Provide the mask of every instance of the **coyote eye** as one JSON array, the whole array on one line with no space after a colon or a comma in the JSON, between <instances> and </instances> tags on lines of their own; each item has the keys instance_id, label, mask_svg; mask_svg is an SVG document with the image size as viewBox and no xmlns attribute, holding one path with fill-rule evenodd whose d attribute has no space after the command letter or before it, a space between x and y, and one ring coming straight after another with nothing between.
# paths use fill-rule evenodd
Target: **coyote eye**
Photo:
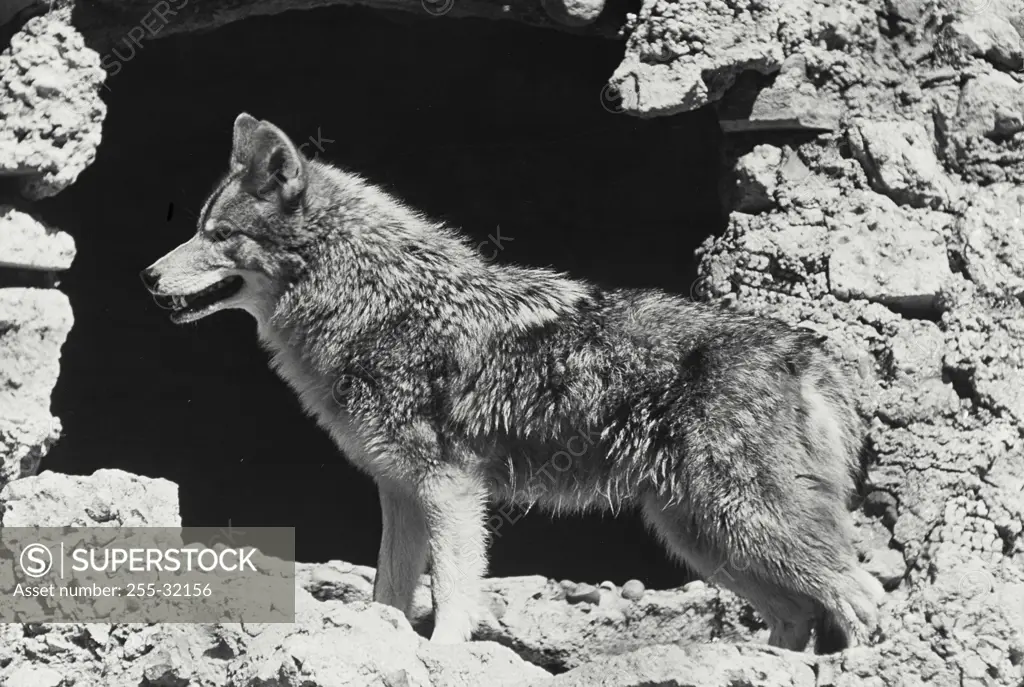
<instances>
[{"instance_id":1,"label":"coyote eye","mask_svg":"<svg viewBox=\"0 0 1024 687\"><path fill-rule=\"evenodd\" d=\"M211 233L211 237L215 240L224 240L240 232L239 231L238 227L229 222L221 222L216 225Z\"/></svg>"}]
</instances>

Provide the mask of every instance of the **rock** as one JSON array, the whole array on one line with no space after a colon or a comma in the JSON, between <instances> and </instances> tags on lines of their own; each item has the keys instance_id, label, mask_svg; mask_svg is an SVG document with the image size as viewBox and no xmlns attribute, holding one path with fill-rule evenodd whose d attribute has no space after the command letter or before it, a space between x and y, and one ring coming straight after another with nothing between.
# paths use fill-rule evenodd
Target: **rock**
<instances>
[{"instance_id":1,"label":"rock","mask_svg":"<svg viewBox=\"0 0 1024 687\"><path fill-rule=\"evenodd\" d=\"M62 674L44 665L22 665L8 676L4 684L8 687L60 687L63 681Z\"/></svg>"},{"instance_id":2,"label":"rock","mask_svg":"<svg viewBox=\"0 0 1024 687\"><path fill-rule=\"evenodd\" d=\"M349 684L431 686L521 685L551 677L544 670L525 662L505 647L486 642L451 645L432 644L423 640L395 609L371 603L344 604L337 601L318 602L300 588L296 593L296 622L255 624L119 624L112 626L110 642L87 649L78 646L87 626L59 623L41 627L46 642L71 644L74 654L48 654L49 667L37 665L40 642L20 625L0 625L13 631L3 636L11 657L0 670L0 685L108 685L115 687L250 684L268 684L301 686ZM55 682L32 681L55 675Z\"/></svg>"},{"instance_id":3,"label":"rock","mask_svg":"<svg viewBox=\"0 0 1024 687\"><path fill-rule=\"evenodd\" d=\"M106 645L110 635L110 625L103 623L86 623L85 630L88 635L101 649Z\"/></svg>"},{"instance_id":4,"label":"rock","mask_svg":"<svg viewBox=\"0 0 1024 687\"><path fill-rule=\"evenodd\" d=\"M71 311L67 296L55 290L20 288L0 288L0 423L0 488L9 481L35 474L42 459L59 437L60 423L50 415L50 394L57 380L60 351L72 323Z\"/></svg>"},{"instance_id":5,"label":"rock","mask_svg":"<svg viewBox=\"0 0 1024 687\"><path fill-rule=\"evenodd\" d=\"M940 290L952 275L943 238L943 223L949 219L941 215L908 216L895 212L895 206L878 201L874 207L866 208L867 214L857 213L839 217L829 238L832 247L828 265L829 278L833 295L840 299L861 298L920 311L933 310Z\"/></svg>"},{"instance_id":6,"label":"rock","mask_svg":"<svg viewBox=\"0 0 1024 687\"><path fill-rule=\"evenodd\" d=\"M360 600L368 600L372 598L373 583L372 570L369 577L354 569L357 567L339 562L332 562L327 564L314 566L310 570L310 576L307 583L303 585L314 597L320 600L334 599L345 602ZM298 574L302 579L302 572Z\"/></svg>"},{"instance_id":7,"label":"rock","mask_svg":"<svg viewBox=\"0 0 1024 687\"><path fill-rule=\"evenodd\" d=\"M783 158L783 151L775 146L765 145L758 145L749 153L739 158L735 167L736 183L733 204L737 211L751 213L761 212L772 207L775 203L774 194L778 185L778 174Z\"/></svg>"},{"instance_id":8,"label":"rock","mask_svg":"<svg viewBox=\"0 0 1024 687\"><path fill-rule=\"evenodd\" d=\"M75 256L75 243L70 235L39 223L30 216L9 206L0 206L0 267L10 267L43 270L67 270Z\"/></svg>"},{"instance_id":9,"label":"rock","mask_svg":"<svg viewBox=\"0 0 1024 687\"><path fill-rule=\"evenodd\" d=\"M1024 441L1024 275L1020 189L1024 179L1024 91L1019 74L1000 71L1020 68L1021 3L1014 0L940 2L938 6L911 0L885 2L886 25L870 22L857 2L782 3L778 37L789 55L803 55L816 92L839 96L844 133L800 141L797 136L745 137L729 143L740 153L725 159L746 190L724 198L730 213L727 229L702 245L699 276L710 284L709 296L731 310L774 317L827 336L825 346L850 375L858 408L869 424L867 497L855 517L854 544L867 569L889 589L880 607L878 633L869 645L814 660L818 686L842 687L922 684L1018 687L1024 644L1019 598L1024 585L1024 490ZM667 3L652 3L650 14L639 17L626 50L654 56L674 28L683 33L703 30L703 12L693 19L667 13ZM747 156L758 143L794 151L807 170L798 183ZM937 12L948 19L933 37L918 32ZM716 50L719 57L739 52L732 42ZM745 77L761 90L767 87L760 73ZM908 69L908 57L919 65L934 60L926 70ZM904 37L917 46L904 53Z\"/></svg>"},{"instance_id":10,"label":"rock","mask_svg":"<svg viewBox=\"0 0 1024 687\"><path fill-rule=\"evenodd\" d=\"M887 9L893 16L898 18L903 21L915 24L925 15L927 0L888 0L885 4Z\"/></svg>"},{"instance_id":11,"label":"rock","mask_svg":"<svg viewBox=\"0 0 1024 687\"><path fill-rule=\"evenodd\" d=\"M602 587L598 588L599 596L598 605L604 609L612 612L617 611L623 600L616 590Z\"/></svg>"},{"instance_id":12,"label":"rock","mask_svg":"<svg viewBox=\"0 0 1024 687\"><path fill-rule=\"evenodd\" d=\"M984 57L996 66L1018 72L1024 65L1024 41L1010 22L994 13L984 12L965 16L950 25L949 29L964 51L972 55Z\"/></svg>"},{"instance_id":13,"label":"rock","mask_svg":"<svg viewBox=\"0 0 1024 687\"><path fill-rule=\"evenodd\" d=\"M623 111L642 117L663 116L697 109L717 101L730 89L739 75L748 70L766 75L779 71L784 59L783 48L776 35L778 5L748 5L744 11L735 11L725 3L675 3L668 0L645 0L636 21L639 30L633 30L627 40L626 55L608 82L620 94Z\"/></svg>"},{"instance_id":14,"label":"rock","mask_svg":"<svg viewBox=\"0 0 1024 687\"><path fill-rule=\"evenodd\" d=\"M941 417L953 417L960 411L961 402L953 386L943 382L940 376L907 375L880 394L878 401L879 406L878 415L883 421L895 427L907 426L915 422L926 422Z\"/></svg>"},{"instance_id":15,"label":"rock","mask_svg":"<svg viewBox=\"0 0 1024 687\"><path fill-rule=\"evenodd\" d=\"M97 53L86 47L83 38L69 22L70 6L31 18L12 38L9 46L0 56L0 110L3 114L4 126L0 132L0 175L23 177L22 192L28 199L39 199L52 196L75 181L79 174L94 160L106 108L97 91L106 76Z\"/></svg>"},{"instance_id":16,"label":"rock","mask_svg":"<svg viewBox=\"0 0 1024 687\"><path fill-rule=\"evenodd\" d=\"M705 687L814 687L816 683L814 671L808 661L802 659L800 654L774 651L765 647L745 645L698 645L685 647L669 646L653 646L616 656L602 658L564 673L546 682L533 684L546 687L645 687L651 685L691 685Z\"/></svg>"},{"instance_id":17,"label":"rock","mask_svg":"<svg viewBox=\"0 0 1024 687\"><path fill-rule=\"evenodd\" d=\"M628 581L623 585L621 594L623 598L631 601L635 601L641 599L645 590L643 583L638 580L633 579Z\"/></svg>"},{"instance_id":18,"label":"rock","mask_svg":"<svg viewBox=\"0 0 1024 687\"><path fill-rule=\"evenodd\" d=\"M747 641L758 636L762 627L744 602L728 592L702 583L689 589L646 590L640 598L632 601L592 587L594 601L572 603L567 600L556 600L557 583L535 577L487 579L485 588L505 600L507 607L498 627L484 630L479 638L513 647L520 656L552 671L575 667L604 656L621 653L657 644L701 644L713 641Z\"/></svg>"},{"instance_id":19,"label":"rock","mask_svg":"<svg viewBox=\"0 0 1024 687\"><path fill-rule=\"evenodd\" d=\"M935 378L941 376L943 361L946 350L946 340L944 332L935 324L926 320L911 320L892 324L893 335L889 350L891 351L890 370L894 378L912 377L919 382L922 378Z\"/></svg>"},{"instance_id":20,"label":"rock","mask_svg":"<svg viewBox=\"0 0 1024 687\"><path fill-rule=\"evenodd\" d=\"M1024 194L1017 186L1009 184L994 184L971 195L970 204L954 224L953 246L959 257L969 278L982 289L994 294L1004 294L1016 297L1024 296Z\"/></svg>"},{"instance_id":21,"label":"rock","mask_svg":"<svg viewBox=\"0 0 1024 687\"><path fill-rule=\"evenodd\" d=\"M6 527L57 527L66 526L81 527L104 526L135 527L180 527L177 486L168 480L139 477L122 470L98 470L88 477L77 477L47 472L12 482L0 492L0 505L2 509L2 524Z\"/></svg>"},{"instance_id":22,"label":"rock","mask_svg":"<svg viewBox=\"0 0 1024 687\"><path fill-rule=\"evenodd\" d=\"M864 168L872 187L900 204L937 209L947 205L956 193L933 151L933 139L924 126L916 122L873 122L858 118L850 127L849 139L853 152Z\"/></svg>"},{"instance_id":23,"label":"rock","mask_svg":"<svg viewBox=\"0 0 1024 687\"><path fill-rule=\"evenodd\" d=\"M971 137L1008 137L1024 129L1024 90L1019 82L1007 73L993 72L968 79L961 89L953 126L958 132Z\"/></svg>"},{"instance_id":24,"label":"rock","mask_svg":"<svg viewBox=\"0 0 1024 687\"><path fill-rule=\"evenodd\" d=\"M566 26L575 27L587 26L597 20L604 8L605 0L542 0L541 4L552 19Z\"/></svg>"},{"instance_id":25,"label":"rock","mask_svg":"<svg viewBox=\"0 0 1024 687\"><path fill-rule=\"evenodd\" d=\"M587 584L580 584L572 591L567 593L566 599L570 603L598 603L600 600L600 594L598 589L591 585Z\"/></svg>"},{"instance_id":26,"label":"rock","mask_svg":"<svg viewBox=\"0 0 1024 687\"><path fill-rule=\"evenodd\" d=\"M183 660L179 653L170 649L161 647L150 653L143 659L145 666L142 674L146 684L155 687L187 687L190 681L192 667L189 661Z\"/></svg>"},{"instance_id":27,"label":"rock","mask_svg":"<svg viewBox=\"0 0 1024 687\"><path fill-rule=\"evenodd\" d=\"M622 595L590 585L578 585L567 580L557 582L537 576L486 579L484 586L487 603L494 621L481 628L476 637L514 648L521 656L543 667L554 668L579 665L594 657L659 643L749 640L760 628L746 604L729 592L697 582L675 590L643 590L643 584L634 579L624 585ZM373 595L369 584L336 584L355 575L366 581L373 579L374 569L338 561L323 564L296 564L297 585L324 601L335 599L334 590L349 604L369 604ZM423 576L415 594L409 619L414 627L426 627L433 615L429 577ZM565 587L571 592L580 586L587 595L586 600L568 601ZM626 598L627 587L641 593L634 599Z\"/></svg>"},{"instance_id":28,"label":"rock","mask_svg":"<svg viewBox=\"0 0 1024 687\"><path fill-rule=\"evenodd\" d=\"M188 625L168 624L151 626L145 629L131 627L129 637L141 644L145 653L127 652L124 659L118 657L116 651L108 655L107 663L112 673L121 673L124 686L142 684L158 687L183 687L200 684L227 684L230 666L237 660L250 638L235 625ZM116 660L121 664L116 668L112 665Z\"/></svg>"},{"instance_id":29,"label":"rock","mask_svg":"<svg viewBox=\"0 0 1024 687\"><path fill-rule=\"evenodd\" d=\"M507 648L486 642L452 645L425 643L406 623L396 622L397 610L375 604L359 607L345 605L335 601L318 602L306 595L297 599L299 614L296 627L271 623L249 641L245 652L228 669L228 680L235 684L261 684L270 682L282 686L369 684L383 685L398 684L426 687L437 684L469 687L484 684L513 684L548 678L547 672L523 661Z\"/></svg>"},{"instance_id":30,"label":"rock","mask_svg":"<svg viewBox=\"0 0 1024 687\"><path fill-rule=\"evenodd\" d=\"M784 61L774 82L764 88L734 86L716 105L723 131L727 133L776 130L791 131L832 131L838 128L842 108L838 98L832 94L820 92L808 79L806 57L795 53Z\"/></svg>"},{"instance_id":31,"label":"rock","mask_svg":"<svg viewBox=\"0 0 1024 687\"><path fill-rule=\"evenodd\" d=\"M900 552L893 549L881 549L870 552L863 564L864 568L883 584L886 589L890 590L898 585L906 573L907 567L903 556Z\"/></svg>"}]
</instances>

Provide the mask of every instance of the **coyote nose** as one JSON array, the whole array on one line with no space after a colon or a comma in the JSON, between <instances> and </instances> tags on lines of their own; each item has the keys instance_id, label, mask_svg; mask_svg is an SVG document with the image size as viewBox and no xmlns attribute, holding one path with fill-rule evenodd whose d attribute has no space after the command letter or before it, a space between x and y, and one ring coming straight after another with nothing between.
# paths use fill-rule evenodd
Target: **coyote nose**
<instances>
[{"instance_id":1,"label":"coyote nose","mask_svg":"<svg viewBox=\"0 0 1024 687\"><path fill-rule=\"evenodd\" d=\"M158 279L158 277L152 268L148 268L140 271L140 278L147 289L152 292L156 290Z\"/></svg>"}]
</instances>

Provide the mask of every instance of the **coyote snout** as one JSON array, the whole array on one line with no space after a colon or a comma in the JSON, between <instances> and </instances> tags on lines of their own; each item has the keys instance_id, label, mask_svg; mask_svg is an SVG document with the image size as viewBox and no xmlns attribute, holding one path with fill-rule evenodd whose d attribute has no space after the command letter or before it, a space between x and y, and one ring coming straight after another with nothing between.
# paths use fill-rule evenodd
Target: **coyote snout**
<instances>
[{"instance_id":1,"label":"coyote snout","mask_svg":"<svg viewBox=\"0 0 1024 687\"><path fill-rule=\"evenodd\" d=\"M140 273L143 282L158 304L171 311L172 320L179 323L193 321L226 307L239 307L239 297L245 288L245 278L225 260L217 260L217 254L201 244L203 239L197 237L183 244Z\"/></svg>"},{"instance_id":2,"label":"coyote snout","mask_svg":"<svg viewBox=\"0 0 1024 687\"><path fill-rule=\"evenodd\" d=\"M604 289L550 270L521 268L489 261L454 231L426 219L356 176L304 156L280 129L243 113L236 119L229 171L202 208L197 235L143 271L142 280L178 322L193 321L225 308L243 308L257 319L259 336L277 370L349 460L375 479L384 521L373 599L408 612L419 576L430 566L435 609L435 641L468 641L479 617L481 579L486 571L486 503L503 500L554 511L635 508L675 558L748 599L769 624L771 644L801 651L815 634L817 651L832 651L868 639L883 588L858 565L847 506L861 472L859 457L865 434L846 379L812 333L777 322L699 304L656 290Z\"/></svg>"}]
</instances>

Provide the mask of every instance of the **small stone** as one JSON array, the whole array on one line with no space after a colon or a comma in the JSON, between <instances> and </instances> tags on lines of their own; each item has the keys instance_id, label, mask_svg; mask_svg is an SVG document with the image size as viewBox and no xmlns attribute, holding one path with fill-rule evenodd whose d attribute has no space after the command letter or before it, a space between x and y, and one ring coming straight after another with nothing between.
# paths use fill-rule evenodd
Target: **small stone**
<instances>
[{"instance_id":1,"label":"small stone","mask_svg":"<svg viewBox=\"0 0 1024 687\"><path fill-rule=\"evenodd\" d=\"M327 584L337 584L345 580L346 574L328 565L317 566L312 572L311 577L312 583L317 586Z\"/></svg>"},{"instance_id":2,"label":"small stone","mask_svg":"<svg viewBox=\"0 0 1024 687\"><path fill-rule=\"evenodd\" d=\"M569 603L574 604L584 602L595 604L599 603L600 599L600 593L599 589L589 584L582 583L570 592L568 592L566 598Z\"/></svg>"},{"instance_id":3,"label":"small stone","mask_svg":"<svg viewBox=\"0 0 1024 687\"><path fill-rule=\"evenodd\" d=\"M103 623L89 623L85 625L85 631L92 640L102 648L106 645L110 635L110 625Z\"/></svg>"},{"instance_id":4,"label":"small stone","mask_svg":"<svg viewBox=\"0 0 1024 687\"><path fill-rule=\"evenodd\" d=\"M63 679L60 673L46 666L24 664L6 677L5 687L57 687L62 683Z\"/></svg>"},{"instance_id":5,"label":"small stone","mask_svg":"<svg viewBox=\"0 0 1024 687\"><path fill-rule=\"evenodd\" d=\"M131 660L143 654L148 646L146 639L141 633L132 633L127 638L123 646L123 658L126 660Z\"/></svg>"},{"instance_id":6,"label":"small stone","mask_svg":"<svg viewBox=\"0 0 1024 687\"><path fill-rule=\"evenodd\" d=\"M698 591L702 590L706 586L704 582L700 580L694 580L684 585L682 588L684 592Z\"/></svg>"},{"instance_id":7,"label":"small stone","mask_svg":"<svg viewBox=\"0 0 1024 687\"><path fill-rule=\"evenodd\" d=\"M71 651L75 648L73 645L61 636L55 633L49 633L44 637L43 641L48 649L48 653L61 653Z\"/></svg>"},{"instance_id":8,"label":"small stone","mask_svg":"<svg viewBox=\"0 0 1024 687\"><path fill-rule=\"evenodd\" d=\"M644 595L645 588L642 582L632 578L623 585L621 593L622 597L628 600L635 601L640 599Z\"/></svg>"},{"instance_id":9,"label":"small stone","mask_svg":"<svg viewBox=\"0 0 1024 687\"><path fill-rule=\"evenodd\" d=\"M339 570L329 564L316 567L312 572L307 590L318 600L338 600L346 602L365 600L372 598L373 582L367 579L356 571L347 572Z\"/></svg>"},{"instance_id":10,"label":"small stone","mask_svg":"<svg viewBox=\"0 0 1024 687\"><path fill-rule=\"evenodd\" d=\"M621 598L616 591L617 590L600 587L598 589L599 598L598 605L606 608L621 603Z\"/></svg>"},{"instance_id":11,"label":"small stone","mask_svg":"<svg viewBox=\"0 0 1024 687\"><path fill-rule=\"evenodd\" d=\"M145 660L146 664L143 670L143 676L146 684L155 687L185 687L189 684L192 670L187 658L178 651L170 649L162 648L147 655Z\"/></svg>"},{"instance_id":12,"label":"small stone","mask_svg":"<svg viewBox=\"0 0 1024 687\"><path fill-rule=\"evenodd\" d=\"M599 588L608 590L612 591L616 591L616 585L612 582L607 580L602 582L598 585Z\"/></svg>"},{"instance_id":13,"label":"small stone","mask_svg":"<svg viewBox=\"0 0 1024 687\"><path fill-rule=\"evenodd\" d=\"M541 4L552 19L566 26L576 27L585 26L594 22L601 13L605 5L605 0L541 0Z\"/></svg>"},{"instance_id":14,"label":"small stone","mask_svg":"<svg viewBox=\"0 0 1024 687\"><path fill-rule=\"evenodd\" d=\"M774 197L778 184L778 169L782 162L783 150L774 146L763 144L756 147L749 153L739 158L735 167L735 185L733 192L732 206L740 212L755 213L767 210L775 205Z\"/></svg>"}]
</instances>

